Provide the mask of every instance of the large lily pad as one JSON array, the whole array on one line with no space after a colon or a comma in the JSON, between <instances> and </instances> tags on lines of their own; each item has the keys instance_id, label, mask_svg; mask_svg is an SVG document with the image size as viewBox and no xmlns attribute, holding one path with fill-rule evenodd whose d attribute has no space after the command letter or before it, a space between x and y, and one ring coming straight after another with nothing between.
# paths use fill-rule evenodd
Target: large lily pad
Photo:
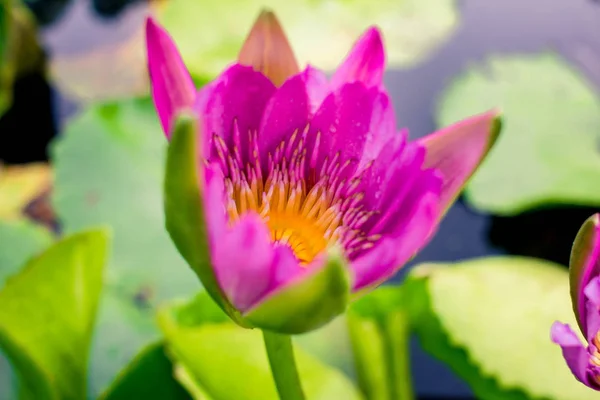
<instances>
[{"instance_id":1,"label":"large lily pad","mask_svg":"<svg viewBox=\"0 0 600 400\"><path fill-rule=\"evenodd\" d=\"M41 400L52 399L79 400L85 398L88 354L103 278L104 265L107 258L108 238L105 230L96 230L73 235L62 240L38 257L34 258L16 275L9 279L0 293L0 348L7 354L19 374L19 398Z\"/></svg>"},{"instance_id":2,"label":"large lily pad","mask_svg":"<svg viewBox=\"0 0 600 400\"><path fill-rule=\"evenodd\" d=\"M530 56L492 57L484 66L475 66L454 81L443 95L437 118L440 126L449 124L484 109L499 106L505 115L502 135L465 190L466 200L478 209L499 214L512 215L543 204L557 204L600 205L600 102L590 83L571 66L554 53Z\"/></svg>"},{"instance_id":3,"label":"large lily pad","mask_svg":"<svg viewBox=\"0 0 600 400\"><path fill-rule=\"evenodd\" d=\"M386 39L390 66L401 66L418 62L432 52L456 27L459 15L454 0L386 0L374 2L368 0L294 1L219 0L157 0L149 2L149 7L173 35L195 80L200 83L213 79L227 65L234 61L261 8L266 7L273 9L280 19L301 64L308 62L322 69L331 70L340 62L352 44L367 26L375 24L381 27ZM121 42L87 46L86 50L57 55L52 59L51 73L62 90L80 101L111 99L144 94L149 89L146 70L143 19L147 11L140 7L138 11L124 16L124 38ZM77 33L78 27L74 26L65 36Z\"/></svg>"},{"instance_id":4,"label":"large lily pad","mask_svg":"<svg viewBox=\"0 0 600 400\"><path fill-rule=\"evenodd\" d=\"M597 398L598 394L578 382L571 374L562 356L560 348L550 341L549 332L551 325L556 319L577 326L570 304L568 274L565 268L542 260L512 257L479 258L455 265L422 265L413 270L406 284L407 304L412 322L425 349L450 366L455 372L469 383L478 398L503 400L532 399L581 400Z\"/></svg>"},{"instance_id":5,"label":"large lily pad","mask_svg":"<svg viewBox=\"0 0 600 400\"><path fill-rule=\"evenodd\" d=\"M379 25L385 37L390 65L394 66L411 64L423 58L451 32L457 23L458 15L454 0L386 0L374 2L367 0L300 1L286 2L277 0L257 1L224 1L168 0L158 14L161 21L173 36L181 50L186 63L194 75L212 78L235 59L247 34L262 8L270 8L276 13L301 64L308 62L322 69L331 70L340 62L362 31L370 25Z\"/></svg>"},{"instance_id":6,"label":"large lily pad","mask_svg":"<svg viewBox=\"0 0 600 400\"><path fill-rule=\"evenodd\" d=\"M91 383L91 393L99 394L136 353L158 335L153 319L153 309L159 302L173 297L190 295L201 287L199 282L174 247L164 228L162 185L166 142L150 100L145 98L98 105L87 109L70 122L62 136L52 145L52 156L55 168L55 185L53 201L56 212L66 232L72 232L101 223L110 225L114 232L113 255L107 273L107 291L102 303L92 356L93 379Z\"/></svg>"},{"instance_id":7,"label":"large lily pad","mask_svg":"<svg viewBox=\"0 0 600 400\"><path fill-rule=\"evenodd\" d=\"M7 278L17 273L25 264L29 258L39 253L52 243L52 234L46 229L26 221L13 221L9 222L3 221L0 224L0 290Z\"/></svg>"},{"instance_id":8,"label":"large lily pad","mask_svg":"<svg viewBox=\"0 0 600 400\"><path fill-rule=\"evenodd\" d=\"M191 391L197 395L196 399L210 399L231 400L246 399L277 400L278 396L271 375L260 331L241 328L231 322L209 297L205 292L191 302L171 306L162 310L159 314L159 320L169 350L173 357L182 367L179 377ZM361 399L360 395L350 380L340 372L323 364L297 347L295 353L304 390L307 398L312 400L327 399Z\"/></svg>"}]
</instances>

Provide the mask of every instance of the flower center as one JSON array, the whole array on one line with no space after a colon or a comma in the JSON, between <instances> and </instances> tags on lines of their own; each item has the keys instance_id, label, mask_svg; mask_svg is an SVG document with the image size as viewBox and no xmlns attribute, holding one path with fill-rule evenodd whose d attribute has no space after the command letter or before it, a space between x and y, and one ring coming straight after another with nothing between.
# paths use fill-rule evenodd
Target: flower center
<instances>
[{"instance_id":1,"label":"flower center","mask_svg":"<svg viewBox=\"0 0 600 400\"><path fill-rule=\"evenodd\" d=\"M237 220L241 214L251 210L257 212L263 219L269 228L272 240L278 243L289 245L300 262L304 264L308 263L328 246L338 240L338 234L337 230L341 221L341 214L332 203L331 196L327 194L321 186L316 186L307 192L305 184L298 182L294 187L284 174L275 173L273 179L268 179L262 191L258 192L259 186L256 181L249 185L234 185L228 182L230 197L230 201L228 205L228 213L231 221Z\"/></svg>"},{"instance_id":2,"label":"flower center","mask_svg":"<svg viewBox=\"0 0 600 400\"><path fill-rule=\"evenodd\" d=\"M363 194L356 190L359 180L351 177L350 161L341 163L339 153L318 163L310 156L318 151L318 137L310 155L305 146L306 129L303 134L296 132L268 155L268 163L259 158L256 134L250 134L246 160L241 155L239 140L234 136L234 143L231 151L221 137L214 135L213 140L217 158L225 174L225 185L228 199L227 210L230 222L236 222L245 212L254 211L260 215L269 229L273 242L290 246L300 264L306 265L333 243L342 243L349 258L353 252L373 246L375 238L367 237L359 227L372 213L363 210L361 203Z\"/></svg>"}]
</instances>

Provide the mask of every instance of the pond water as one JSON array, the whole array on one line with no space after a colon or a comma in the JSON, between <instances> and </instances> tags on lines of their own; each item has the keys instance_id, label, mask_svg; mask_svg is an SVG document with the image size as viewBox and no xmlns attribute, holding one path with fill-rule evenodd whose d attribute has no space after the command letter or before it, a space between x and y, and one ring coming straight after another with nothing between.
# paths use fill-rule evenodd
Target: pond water
<instances>
[{"instance_id":1,"label":"pond water","mask_svg":"<svg viewBox=\"0 0 600 400\"><path fill-rule=\"evenodd\" d=\"M436 129L433 117L439 96L448 83L470 65L484 60L490 54L520 54L553 50L559 52L584 73L596 87L600 89L600 4L590 0L464 0L459 3L462 17L460 25L451 38L427 59L413 68L387 72L386 82L395 103L399 124L408 127L412 137L422 136ZM449 212L434 240L411 264L427 261L453 261L482 256L507 253L540 257L563 264L567 263L572 241L581 223L596 210L585 208L549 208L510 218L497 217L475 213L459 201ZM71 54L109 43L116 43L130 36L146 11L143 2L129 2L122 0L76 0L72 2L61 0L31 1L31 6L44 23L42 40L50 54ZM77 105L49 87L41 76L27 76L16 83L14 107L0 120L0 131L17 131L30 133L8 141L5 135L0 135L0 160L11 164L46 159L45 146L65 120L76 110ZM414 340L412 348L414 379L417 392L424 398L463 398L470 395L468 387L443 365L425 354ZM402 279L405 271L396 278Z\"/></svg>"}]
</instances>

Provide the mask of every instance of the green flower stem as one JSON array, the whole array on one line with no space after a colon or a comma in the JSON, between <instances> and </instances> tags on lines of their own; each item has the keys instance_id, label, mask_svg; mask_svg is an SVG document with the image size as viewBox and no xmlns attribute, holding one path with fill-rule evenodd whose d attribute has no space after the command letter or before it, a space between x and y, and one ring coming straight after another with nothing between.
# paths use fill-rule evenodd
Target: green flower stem
<instances>
[{"instance_id":1,"label":"green flower stem","mask_svg":"<svg viewBox=\"0 0 600 400\"><path fill-rule=\"evenodd\" d=\"M414 395L412 385L412 379L410 367L410 329L407 315L402 312L395 312L388 316L387 323L384 328L385 332L385 339L388 349L389 364L391 381L390 382L390 391L392 394L392 399L403 400L414 400Z\"/></svg>"},{"instance_id":2,"label":"green flower stem","mask_svg":"<svg viewBox=\"0 0 600 400\"><path fill-rule=\"evenodd\" d=\"M281 400L304 400L305 398L302 389L298 372L296 367L291 336L278 334L266 331L263 331L263 336L271 370L279 396Z\"/></svg>"},{"instance_id":3,"label":"green flower stem","mask_svg":"<svg viewBox=\"0 0 600 400\"><path fill-rule=\"evenodd\" d=\"M393 310L380 315L365 316L352 311L348 316L348 325L356 370L359 384L366 398L370 400L414 400L410 367L409 339L410 331L406 314L400 310Z\"/></svg>"}]
</instances>

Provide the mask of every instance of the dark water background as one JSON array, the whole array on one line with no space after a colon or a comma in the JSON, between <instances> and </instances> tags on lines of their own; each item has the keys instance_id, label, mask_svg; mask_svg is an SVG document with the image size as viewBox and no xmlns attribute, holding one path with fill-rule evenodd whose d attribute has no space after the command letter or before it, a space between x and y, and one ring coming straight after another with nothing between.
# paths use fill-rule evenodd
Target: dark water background
<instances>
[{"instance_id":1,"label":"dark water background","mask_svg":"<svg viewBox=\"0 0 600 400\"><path fill-rule=\"evenodd\" d=\"M463 0L458 3L461 14L460 25L450 39L425 61L411 69L387 72L386 82L395 103L399 124L409 128L413 137L422 136L436 129L433 117L439 96L447 84L471 64L481 62L490 54L521 54L556 50L585 74L596 90L600 89L600 2L589 0ZM566 207L538 210L515 217L503 218L475 213L459 201L450 211L441 226L437 236L412 264L427 261L453 261L488 255L503 254L528 255L566 264L573 239L580 225L595 209ZM30 6L42 24L42 41L50 54L68 54L123 40L135 32L135 24L143 15L145 7L142 1L112 0L29 0ZM31 75L16 81L14 105L0 121L0 161L7 163L21 163L47 159L46 146L64 120L76 110L77 106L48 85L43 76ZM424 353L415 340L412 346L413 371L416 390L422 397L435 399L468 398L470 389L444 365ZM1 132L27 132L10 138Z\"/></svg>"}]
</instances>

